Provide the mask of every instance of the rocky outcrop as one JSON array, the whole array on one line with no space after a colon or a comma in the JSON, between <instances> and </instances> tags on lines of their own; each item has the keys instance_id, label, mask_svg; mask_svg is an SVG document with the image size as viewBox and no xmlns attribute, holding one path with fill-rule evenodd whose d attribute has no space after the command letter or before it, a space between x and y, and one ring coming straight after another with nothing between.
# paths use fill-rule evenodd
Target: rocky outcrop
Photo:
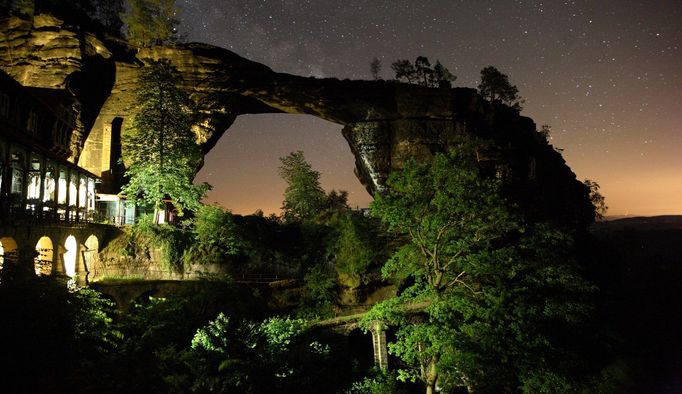
<instances>
[{"instance_id":1,"label":"rocky outcrop","mask_svg":"<svg viewBox=\"0 0 682 394\"><path fill-rule=\"evenodd\" d=\"M31 22L13 16L0 22L2 34L0 41L0 68L24 86L67 91L73 96L73 100L61 102L76 115L76 127L72 134L70 146L72 162L77 160L88 134L98 116L100 108L108 96L114 79L114 62L106 45L93 34L81 31L73 26L65 26L64 22L48 14L39 14Z\"/></svg>"},{"instance_id":2,"label":"rocky outcrop","mask_svg":"<svg viewBox=\"0 0 682 394\"><path fill-rule=\"evenodd\" d=\"M592 220L587 190L575 177L561 157L537 132L532 120L503 105L493 105L482 99L475 90L463 88L428 88L387 81L359 81L309 78L280 73L222 48L198 43L134 49L119 40L97 37L48 16L37 16L32 24L15 18L5 22L5 42L0 44L0 67L24 85L70 90L80 108L80 129L72 141L73 157L80 165L113 183L121 128L126 126L134 112L133 102L138 73L149 59L168 59L183 75L186 88L198 105L199 117L194 128L198 142L207 153L240 114L281 112L313 115L344 126L343 133L356 159L356 174L370 193L381 191L390 172L401 168L409 157L427 160L436 153L447 150L454 138L462 134L469 134L496 141L501 150L495 154L508 165L514 179L513 198L529 210L565 223L584 224Z\"/></svg>"}]
</instances>

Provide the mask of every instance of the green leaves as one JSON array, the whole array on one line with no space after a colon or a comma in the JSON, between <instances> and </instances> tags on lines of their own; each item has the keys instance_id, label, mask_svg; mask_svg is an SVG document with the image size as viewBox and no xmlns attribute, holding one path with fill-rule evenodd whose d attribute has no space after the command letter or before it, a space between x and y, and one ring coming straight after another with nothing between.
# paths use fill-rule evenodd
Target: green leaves
<instances>
[{"instance_id":1,"label":"green leaves","mask_svg":"<svg viewBox=\"0 0 682 394\"><path fill-rule=\"evenodd\" d=\"M279 168L279 173L281 177L287 184L284 194L283 208L282 206L284 219L288 221L311 221L317 218L324 208L326 200L326 196L324 191L320 185L320 173L314 170L306 160L302 151L291 152L288 156L280 158L281 164Z\"/></svg>"},{"instance_id":2,"label":"green leaves","mask_svg":"<svg viewBox=\"0 0 682 394\"><path fill-rule=\"evenodd\" d=\"M127 27L126 36L131 44L145 47L165 43L175 38L178 21L176 18L175 0L127 0L129 6L126 13L123 16L123 21Z\"/></svg>"},{"instance_id":3,"label":"green leaves","mask_svg":"<svg viewBox=\"0 0 682 394\"><path fill-rule=\"evenodd\" d=\"M123 133L122 161L127 167L126 176L130 179L122 190L129 200L159 209L163 207L163 200L168 196L181 215L184 209L197 209L204 194L211 187L207 184L196 185L192 182L202 156L191 128L193 121L193 104L186 93L179 88L181 80L174 67L168 61L153 61L141 70L136 94L137 104L137 111L132 123L132 127L127 127Z\"/></svg>"},{"instance_id":4,"label":"green leaves","mask_svg":"<svg viewBox=\"0 0 682 394\"><path fill-rule=\"evenodd\" d=\"M521 213L504 198L502 179L483 176L491 171L478 162L476 152L486 145L479 141L463 138L449 154L438 154L428 165L409 161L403 170L392 174L388 181L388 193L376 196L371 209L397 237L406 239L405 243L385 264L382 272L386 277L412 284L396 298L375 306L366 319L377 320L397 326L396 340L388 349L405 363L401 376L406 379L418 379L433 388L436 383L445 390L462 386L479 391L503 392L516 390L525 376L548 376L544 371L550 371L555 378L568 374L563 357L576 357L568 344L572 341L565 336L588 318L591 312L590 295L595 289L580 276L570 255L573 245L570 236L545 223L527 223ZM565 380L552 378L559 390ZM409 305L423 305L419 310Z\"/></svg>"},{"instance_id":5,"label":"green leaves","mask_svg":"<svg viewBox=\"0 0 682 394\"><path fill-rule=\"evenodd\" d=\"M242 239L237 234L238 230L230 211L216 205L204 205L199 208L193 221L195 238L199 246L205 249L215 248L225 255L235 255L239 253L243 243Z\"/></svg>"}]
</instances>

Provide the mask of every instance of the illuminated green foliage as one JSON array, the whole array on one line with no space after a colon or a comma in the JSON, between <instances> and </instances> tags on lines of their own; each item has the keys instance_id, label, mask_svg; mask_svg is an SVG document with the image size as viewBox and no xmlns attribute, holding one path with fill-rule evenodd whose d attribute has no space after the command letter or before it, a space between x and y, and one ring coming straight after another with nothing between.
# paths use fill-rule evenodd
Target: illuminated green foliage
<instances>
[{"instance_id":1,"label":"illuminated green foliage","mask_svg":"<svg viewBox=\"0 0 682 394\"><path fill-rule=\"evenodd\" d=\"M325 207L326 195L320 184L320 173L312 169L311 165L307 162L302 151L296 151L284 157L280 158L281 164L279 168L279 175L287 184L284 194L284 198L282 210L285 221L311 221L317 218Z\"/></svg>"},{"instance_id":2,"label":"illuminated green foliage","mask_svg":"<svg viewBox=\"0 0 682 394\"><path fill-rule=\"evenodd\" d=\"M305 335L307 325L306 320L274 317L259 323L235 320L221 313L204 327L197 330L192 342L192 357L202 361L195 364L193 391L261 393L276 392L306 392L306 386L302 384L307 380L303 367L311 362L324 360L329 354L329 347L318 342L308 339Z\"/></svg>"},{"instance_id":3,"label":"illuminated green foliage","mask_svg":"<svg viewBox=\"0 0 682 394\"><path fill-rule=\"evenodd\" d=\"M376 306L365 319L365 324L380 320L397 326L396 341L389 345L389 351L404 361L405 367L400 369L398 378L408 381L422 381L430 394L438 386L445 389L463 387L479 392L511 392L522 386L530 392L538 389L532 382L544 381L540 376L555 376L566 382L580 361L573 352L570 331L576 334L591 311L589 295L594 290L579 274L569 254L573 244L570 237L546 224L526 222L521 214L503 196L501 179L485 177L475 155L481 141L463 139L450 153L436 155L431 164L407 163L403 171L392 174L388 181L388 192L375 198L372 209L398 237L404 237L405 243L384 266L383 273L387 278L412 283L397 298Z\"/></svg>"},{"instance_id":4,"label":"illuminated green foliage","mask_svg":"<svg viewBox=\"0 0 682 394\"><path fill-rule=\"evenodd\" d=\"M164 208L163 201L167 196L182 216L183 209L198 209L201 199L208 188L208 184L194 185L192 182L202 156L191 129L193 118L193 103L179 87L182 81L175 68L166 61L153 61L141 70L138 82L139 89L136 93L137 110L131 127L126 127L123 134L122 162L127 166L126 176L130 179L122 190L129 200L153 207L157 210Z\"/></svg>"},{"instance_id":5,"label":"illuminated green foliage","mask_svg":"<svg viewBox=\"0 0 682 394\"><path fill-rule=\"evenodd\" d=\"M239 253L242 242L240 238L237 234L237 228L230 211L216 205L204 205L199 208L193 221L193 230L197 244L202 248L207 250L214 249L222 255L234 255Z\"/></svg>"},{"instance_id":6,"label":"illuminated green foliage","mask_svg":"<svg viewBox=\"0 0 682 394\"><path fill-rule=\"evenodd\" d=\"M355 288L377 279L377 273L387 254L386 249L387 240L383 236L383 229L377 219L367 217L361 214L350 212L335 215L329 224L335 232L335 241L332 246L331 254L334 260L339 282L346 287Z\"/></svg>"},{"instance_id":7,"label":"illuminated green foliage","mask_svg":"<svg viewBox=\"0 0 682 394\"><path fill-rule=\"evenodd\" d=\"M175 0L128 0L129 10L123 17L123 21L127 27L126 35L130 43L141 47L145 47L162 44L166 43L174 38L176 34L176 26L179 22L176 18L177 11L175 7Z\"/></svg>"}]
</instances>

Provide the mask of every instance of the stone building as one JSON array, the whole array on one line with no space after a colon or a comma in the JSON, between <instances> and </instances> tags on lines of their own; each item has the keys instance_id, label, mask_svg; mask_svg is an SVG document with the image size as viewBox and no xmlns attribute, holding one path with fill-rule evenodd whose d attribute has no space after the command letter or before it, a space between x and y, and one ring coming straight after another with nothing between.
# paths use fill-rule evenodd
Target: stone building
<instances>
[{"instance_id":1,"label":"stone building","mask_svg":"<svg viewBox=\"0 0 682 394\"><path fill-rule=\"evenodd\" d=\"M95 188L99 177L68 161L70 154L69 143L75 122L70 103L72 99L66 91L51 89L24 87L3 72L0 72L0 215L3 221L12 218L32 217L37 219L82 222L93 220L95 216Z\"/></svg>"}]
</instances>

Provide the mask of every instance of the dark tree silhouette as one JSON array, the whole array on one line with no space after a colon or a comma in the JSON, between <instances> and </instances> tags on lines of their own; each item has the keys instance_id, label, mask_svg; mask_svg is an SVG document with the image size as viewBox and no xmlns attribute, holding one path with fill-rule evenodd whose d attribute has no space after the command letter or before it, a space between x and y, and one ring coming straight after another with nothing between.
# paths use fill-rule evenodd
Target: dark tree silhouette
<instances>
[{"instance_id":1,"label":"dark tree silhouette","mask_svg":"<svg viewBox=\"0 0 682 394\"><path fill-rule=\"evenodd\" d=\"M507 75L502 73L496 68L493 66L488 66L481 70L481 82L478 87L481 95L492 102L499 101L519 110L522 109L521 105L523 101L518 94L518 88L510 83Z\"/></svg>"},{"instance_id":2,"label":"dark tree silhouette","mask_svg":"<svg viewBox=\"0 0 682 394\"><path fill-rule=\"evenodd\" d=\"M412 84L416 84L428 87L451 87L451 82L457 78L451 72L438 61L436 63L434 67L432 67L428 58L423 56L418 56L413 65L408 59L398 59L391 66L395 73L395 79Z\"/></svg>"},{"instance_id":3,"label":"dark tree silhouette","mask_svg":"<svg viewBox=\"0 0 682 394\"><path fill-rule=\"evenodd\" d=\"M375 80L379 80L381 72L382 66L381 60L377 57L374 57L370 63L370 71L373 79Z\"/></svg>"},{"instance_id":4,"label":"dark tree silhouette","mask_svg":"<svg viewBox=\"0 0 682 394\"><path fill-rule=\"evenodd\" d=\"M127 13L123 16L123 20L128 29L126 33L129 43L143 47L169 42L175 38L177 33L176 28L177 24L175 4L174 0L128 0L129 9Z\"/></svg>"},{"instance_id":5,"label":"dark tree silhouette","mask_svg":"<svg viewBox=\"0 0 682 394\"><path fill-rule=\"evenodd\" d=\"M411 84L415 82L417 77L415 68L409 60L405 59L397 59L391 66L395 73L395 77L397 80L401 80Z\"/></svg>"}]
</instances>

